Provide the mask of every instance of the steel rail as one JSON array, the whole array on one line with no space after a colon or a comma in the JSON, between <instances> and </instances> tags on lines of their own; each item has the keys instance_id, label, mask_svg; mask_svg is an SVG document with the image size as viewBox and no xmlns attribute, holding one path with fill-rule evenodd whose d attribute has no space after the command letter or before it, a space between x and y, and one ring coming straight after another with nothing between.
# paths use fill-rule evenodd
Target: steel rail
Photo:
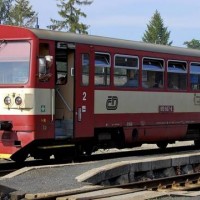
<instances>
[{"instance_id":1,"label":"steel rail","mask_svg":"<svg viewBox=\"0 0 200 200\"><path fill-rule=\"evenodd\" d=\"M29 194L26 194L25 197L27 199L42 199L51 200L63 197L64 200L68 196L80 194L85 194L85 196L81 198L81 197L76 199L81 200L89 200L100 198L108 198L112 196L115 196L127 194L138 192L146 190L161 191L161 190L168 191L178 190L185 191L195 190L200 187L200 172L198 173L188 174L162 178L157 179L131 183L120 185L102 187L98 187L86 189L81 189L73 191L63 191L59 193L59 192ZM119 192L112 192L107 194L103 194L103 191L111 189L115 189L119 188ZM102 194L98 194L94 196L91 197L91 192L97 192L102 190ZM124 189L124 191L120 191L120 189ZM88 193L88 198L87 196Z\"/></svg>"}]
</instances>

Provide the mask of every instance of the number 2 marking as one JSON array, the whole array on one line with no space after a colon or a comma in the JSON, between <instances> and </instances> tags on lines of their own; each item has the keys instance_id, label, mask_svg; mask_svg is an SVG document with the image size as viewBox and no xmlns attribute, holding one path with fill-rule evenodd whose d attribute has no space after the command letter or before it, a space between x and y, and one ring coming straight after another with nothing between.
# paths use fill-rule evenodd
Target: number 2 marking
<instances>
[{"instance_id":1,"label":"number 2 marking","mask_svg":"<svg viewBox=\"0 0 200 200\"><path fill-rule=\"evenodd\" d=\"M85 92L83 92L83 99L81 100L86 101L86 99L87 93Z\"/></svg>"}]
</instances>

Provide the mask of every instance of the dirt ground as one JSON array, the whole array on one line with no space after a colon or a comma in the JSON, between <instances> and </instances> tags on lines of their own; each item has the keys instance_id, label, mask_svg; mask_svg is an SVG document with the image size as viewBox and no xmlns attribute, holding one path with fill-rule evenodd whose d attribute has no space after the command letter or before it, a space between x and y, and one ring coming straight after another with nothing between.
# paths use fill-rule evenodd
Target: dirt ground
<instances>
[{"instance_id":1,"label":"dirt ground","mask_svg":"<svg viewBox=\"0 0 200 200\"><path fill-rule=\"evenodd\" d=\"M152 149L156 149L158 148L156 144L144 144L140 147L138 147L123 149L119 149L121 150L117 149L113 148L114 149L100 149L97 151L92 154L95 154L105 153L108 152L106 153L115 152L126 151L139 150ZM167 148L168 147L172 147L185 146L189 146L194 144L194 142L192 141L182 141L180 142L178 141L172 144L168 144Z\"/></svg>"}]
</instances>

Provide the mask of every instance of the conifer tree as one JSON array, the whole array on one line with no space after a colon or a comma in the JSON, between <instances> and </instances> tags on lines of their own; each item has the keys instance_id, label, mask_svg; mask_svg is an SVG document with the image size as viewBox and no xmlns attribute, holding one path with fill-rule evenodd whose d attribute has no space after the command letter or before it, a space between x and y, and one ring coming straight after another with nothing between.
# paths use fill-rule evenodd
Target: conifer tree
<instances>
[{"instance_id":1,"label":"conifer tree","mask_svg":"<svg viewBox=\"0 0 200 200\"><path fill-rule=\"evenodd\" d=\"M80 8L76 8L78 7L76 6L89 5L93 2L89 0L56 0L61 2L59 3L61 4L57 4L58 8L60 8L59 14L63 20L59 20L51 19L52 25L46 27L52 30L62 30L64 29L70 32L88 34L87 30L89 27L89 26L80 22L80 17L85 18L88 16L83 12L82 12Z\"/></svg>"},{"instance_id":2,"label":"conifer tree","mask_svg":"<svg viewBox=\"0 0 200 200\"><path fill-rule=\"evenodd\" d=\"M148 25L147 23L147 30L145 32L143 37L142 38L143 41L146 42L160 44L167 45L171 45L172 43L172 41L169 42L170 35L170 31L167 31L167 27L164 26L163 19L162 19L160 14L156 9L156 11L150 21Z\"/></svg>"},{"instance_id":3,"label":"conifer tree","mask_svg":"<svg viewBox=\"0 0 200 200\"><path fill-rule=\"evenodd\" d=\"M31 5L30 4L29 0L15 0L16 2L11 9L9 15L10 15L9 24L11 25L22 26L29 27L33 27L35 24L37 17L37 13L34 11L33 10Z\"/></svg>"},{"instance_id":4,"label":"conifer tree","mask_svg":"<svg viewBox=\"0 0 200 200\"><path fill-rule=\"evenodd\" d=\"M9 14L12 4L13 0L0 0L0 24L7 24L9 20Z\"/></svg>"},{"instance_id":5,"label":"conifer tree","mask_svg":"<svg viewBox=\"0 0 200 200\"><path fill-rule=\"evenodd\" d=\"M187 48L200 49L200 41L195 39L190 40L192 41L185 41L184 44L185 46L186 44Z\"/></svg>"}]
</instances>

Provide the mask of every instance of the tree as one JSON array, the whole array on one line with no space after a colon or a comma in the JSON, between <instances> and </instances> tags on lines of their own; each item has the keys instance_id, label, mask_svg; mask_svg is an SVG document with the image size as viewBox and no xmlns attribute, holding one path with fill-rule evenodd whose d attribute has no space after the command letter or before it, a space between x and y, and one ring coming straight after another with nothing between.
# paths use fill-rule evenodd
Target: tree
<instances>
[{"instance_id":1,"label":"tree","mask_svg":"<svg viewBox=\"0 0 200 200\"><path fill-rule=\"evenodd\" d=\"M192 41L185 41L183 44L187 46L187 48L200 49L200 41L195 39L190 40Z\"/></svg>"},{"instance_id":2,"label":"tree","mask_svg":"<svg viewBox=\"0 0 200 200\"><path fill-rule=\"evenodd\" d=\"M147 23L147 30L145 32L143 37L142 38L143 41L146 42L160 44L167 45L171 45L173 41L169 42L170 32L171 31L167 31L167 27L165 27L162 19L160 13L156 10L154 14L149 23L148 25Z\"/></svg>"},{"instance_id":3,"label":"tree","mask_svg":"<svg viewBox=\"0 0 200 200\"><path fill-rule=\"evenodd\" d=\"M9 12L11 8L13 0L0 0L0 24L7 24L9 20Z\"/></svg>"},{"instance_id":4,"label":"tree","mask_svg":"<svg viewBox=\"0 0 200 200\"><path fill-rule=\"evenodd\" d=\"M32 10L32 6L30 5L29 4L29 0L16 0L16 2L13 6L10 11L10 15L9 24L11 25L22 26L29 27L33 27L37 19L37 14L36 12Z\"/></svg>"},{"instance_id":5,"label":"tree","mask_svg":"<svg viewBox=\"0 0 200 200\"><path fill-rule=\"evenodd\" d=\"M64 29L70 32L88 34L87 30L89 27L89 26L80 22L80 18L82 17L85 18L88 16L79 9L81 8L76 8L75 5L79 5L80 6L85 5L89 5L93 2L89 0L68 0L66 3L66 0L57 0L60 1L60 2L61 3L56 5L60 8L59 14L63 20L64 21L59 20L51 19L52 25L47 26L47 28L54 30L60 30Z\"/></svg>"}]
</instances>

